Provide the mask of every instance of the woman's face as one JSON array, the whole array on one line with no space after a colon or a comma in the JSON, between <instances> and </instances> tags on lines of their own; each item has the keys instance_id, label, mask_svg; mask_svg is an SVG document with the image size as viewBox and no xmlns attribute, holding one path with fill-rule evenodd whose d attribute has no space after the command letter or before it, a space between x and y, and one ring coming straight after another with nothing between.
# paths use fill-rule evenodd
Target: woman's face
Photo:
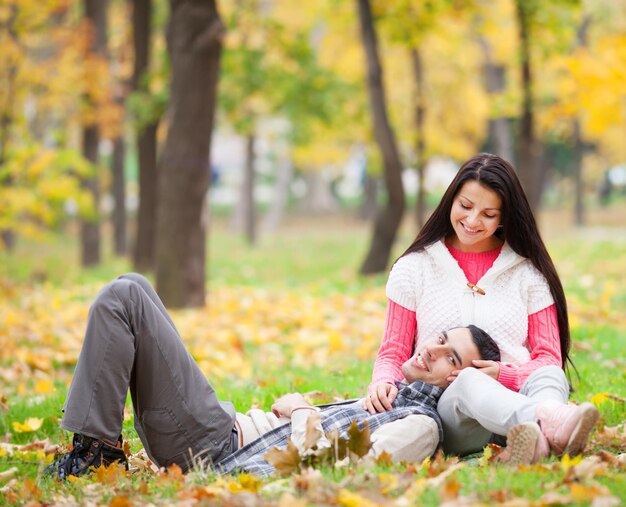
<instances>
[{"instance_id":1,"label":"woman's face","mask_svg":"<svg viewBox=\"0 0 626 507\"><path fill-rule=\"evenodd\" d=\"M454 198L450 214L450 219L455 235L450 241L453 247L466 252L483 252L497 248L502 243L494 234L502 219L502 201L497 193L474 180L470 180L465 183Z\"/></svg>"}]
</instances>

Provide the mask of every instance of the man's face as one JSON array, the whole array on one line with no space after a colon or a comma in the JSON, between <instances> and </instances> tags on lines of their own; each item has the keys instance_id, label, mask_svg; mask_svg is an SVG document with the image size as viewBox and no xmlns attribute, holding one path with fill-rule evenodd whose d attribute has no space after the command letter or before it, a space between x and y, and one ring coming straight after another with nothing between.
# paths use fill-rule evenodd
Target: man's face
<instances>
[{"instance_id":1,"label":"man's face","mask_svg":"<svg viewBox=\"0 0 626 507\"><path fill-rule=\"evenodd\" d=\"M430 340L423 346L418 348L413 356L402 365L403 374L409 383L418 380L444 388L450 384L447 379L452 371L459 370L472 365L472 361L480 358L479 352L473 340L469 329L462 327L442 332L435 340Z\"/></svg>"}]
</instances>

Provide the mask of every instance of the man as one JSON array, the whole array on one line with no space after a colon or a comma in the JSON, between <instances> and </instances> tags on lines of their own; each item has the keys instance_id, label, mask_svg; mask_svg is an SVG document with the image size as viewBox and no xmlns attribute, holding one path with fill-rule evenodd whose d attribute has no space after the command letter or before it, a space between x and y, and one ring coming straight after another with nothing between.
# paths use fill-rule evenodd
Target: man
<instances>
[{"instance_id":1,"label":"man","mask_svg":"<svg viewBox=\"0 0 626 507\"><path fill-rule=\"evenodd\" d=\"M125 461L121 433L126 395L129 387L133 404L135 428L150 458L160 466L179 465L185 472L196 459L207 461L226 471L245 466L247 462L261 473L269 473L271 468L257 466L259 456L252 449L268 450L289 437L292 426L284 425L270 431L264 439L258 439L247 445L232 404L218 401L214 391L185 347L162 303L148 281L139 274L126 274L101 289L90 310L85 338L65 405L61 427L74 433L72 450L47 468L46 473L63 479L84 474L93 466ZM421 420L427 419L426 430L437 435L425 448L429 454L433 452L441 438L441 425L436 409L436 403L451 371L471 365L475 358L498 360L499 352L493 341L479 329L458 328L441 334L436 343L429 344L403 366L409 385L403 386L392 411L370 417L361 404L327 408L323 413L325 429L345 429L352 420L368 420L376 448L384 450L393 439L394 427L377 434L376 430L385 423L398 424L403 417L420 416ZM300 398L278 400L274 408L280 414L293 416L303 404ZM238 419L246 423L245 415Z\"/></svg>"},{"instance_id":2,"label":"man","mask_svg":"<svg viewBox=\"0 0 626 507\"><path fill-rule=\"evenodd\" d=\"M470 325L442 332L436 339L428 342L403 364L402 369L406 382L397 382L398 393L391 410L372 415L366 410L364 400L359 400L347 405L330 405L322 408L310 406L300 394L296 393L286 395L278 399L271 408L275 414L291 418L291 425L284 425L276 428L235 452L217 464L222 473L240 470L266 476L273 472L273 467L263 459L263 455L268 449L286 447L289 437L298 449L303 450L306 431L306 423L311 411L319 411L321 424L316 428L323 434L334 431L345 437L347 430L354 421L362 428L366 421L371 432L372 448L371 453L376 456L385 451L396 461L420 461L434 453L442 439L442 426L436 407L438 399L449 384L450 373L454 370L470 367L473 360L499 360L500 355L498 347L488 334L475 326ZM325 437L321 437L316 446L323 447L331 445ZM516 453L510 462L518 459Z\"/></svg>"}]
</instances>

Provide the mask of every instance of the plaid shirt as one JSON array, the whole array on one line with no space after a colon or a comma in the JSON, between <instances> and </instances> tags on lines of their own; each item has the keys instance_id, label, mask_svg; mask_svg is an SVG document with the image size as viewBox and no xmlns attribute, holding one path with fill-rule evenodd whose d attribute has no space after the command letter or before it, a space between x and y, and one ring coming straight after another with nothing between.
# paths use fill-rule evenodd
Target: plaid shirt
<instances>
[{"instance_id":1,"label":"plaid shirt","mask_svg":"<svg viewBox=\"0 0 626 507\"><path fill-rule=\"evenodd\" d=\"M443 433L441 421L436 409L438 400L444 390L440 388L420 381L416 381L408 385L401 382L396 382L399 392L393 403L393 409L385 412L372 415L363 408L361 400L348 405L330 406L321 410L322 428L327 433L336 429L342 437L346 438L346 433L352 422L356 421L361 430L364 426L364 422L367 421L370 432L374 432L382 425L405 417L412 414L419 414L426 415L434 419L438 426L440 442L443 437ZM272 474L275 468L263 459L263 454L273 448L285 448L291 433L291 424L286 424L272 430L223 459L217 465L217 469L223 473L229 473L233 471L243 471L264 476Z\"/></svg>"}]
</instances>

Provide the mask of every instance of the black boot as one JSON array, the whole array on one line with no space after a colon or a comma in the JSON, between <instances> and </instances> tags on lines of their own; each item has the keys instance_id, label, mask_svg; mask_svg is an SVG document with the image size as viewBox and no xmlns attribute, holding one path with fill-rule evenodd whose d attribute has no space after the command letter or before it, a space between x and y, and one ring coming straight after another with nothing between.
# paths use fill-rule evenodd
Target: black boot
<instances>
[{"instance_id":1,"label":"black boot","mask_svg":"<svg viewBox=\"0 0 626 507\"><path fill-rule=\"evenodd\" d=\"M78 434L75 434L73 438L73 449L47 467L44 472L44 476L55 477L65 481L69 475L79 476L89 472L90 467L96 468L102 465L108 466L115 462L124 463L126 470L128 470L128 463L122 447L122 436L119 437L117 447L113 447L97 439Z\"/></svg>"}]
</instances>

